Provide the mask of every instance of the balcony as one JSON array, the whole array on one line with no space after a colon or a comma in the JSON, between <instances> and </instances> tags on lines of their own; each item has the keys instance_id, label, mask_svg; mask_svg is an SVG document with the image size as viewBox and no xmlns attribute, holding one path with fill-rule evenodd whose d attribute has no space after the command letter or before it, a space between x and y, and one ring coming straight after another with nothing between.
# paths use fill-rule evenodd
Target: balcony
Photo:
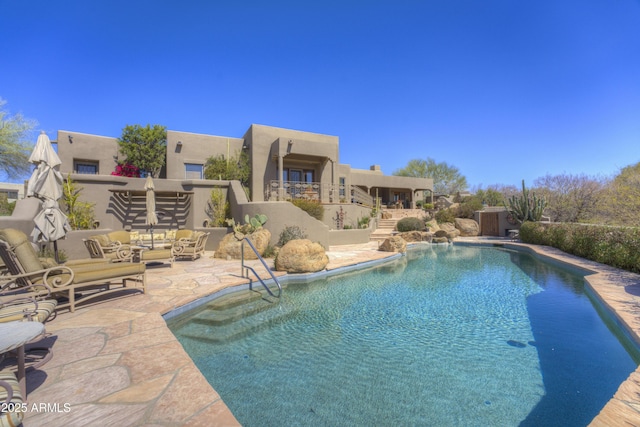
<instances>
[{"instance_id":1,"label":"balcony","mask_svg":"<svg viewBox=\"0 0 640 427\"><path fill-rule=\"evenodd\" d=\"M302 199L307 200L313 200L324 204L339 203L350 203L373 207L374 203L373 198L360 188L355 186L334 185L330 184L315 182L304 182L284 181L282 189L278 180L272 180L267 185L265 195L265 200L272 201L289 201Z\"/></svg>"}]
</instances>

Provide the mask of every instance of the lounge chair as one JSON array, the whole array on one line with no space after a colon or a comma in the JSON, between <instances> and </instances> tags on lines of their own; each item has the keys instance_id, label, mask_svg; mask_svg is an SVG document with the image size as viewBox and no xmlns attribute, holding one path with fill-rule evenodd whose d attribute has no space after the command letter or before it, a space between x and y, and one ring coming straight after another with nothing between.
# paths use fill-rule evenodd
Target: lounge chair
<instances>
[{"instance_id":1,"label":"lounge chair","mask_svg":"<svg viewBox=\"0 0 640 427\"><path fill-rule=\"evenodd\" d=\"M192 261L204 255L206 242L208 238L209 232L193 231L189 237L182 237L178 238L178 233L184 230L180 230L176 235L177 238L172 247L173 254L177 258L190 258Z\"/></svg>"},{"instance_id":2,"label":"lounge chair","mask_svg":"<svg viewBox=\"0 0 640 427\"><path fill-rule=\"evenodd\" d=\"M20 426L24 417L24 412L19 410L7 410L10 408L17 408L22 409L22 407L25 403L19 383L15 375L12 371L7 369L0 371L0 426Z\"/></svg>"},{"instance_id":3,"label":"lounge chair","mask_svg":"<svg viewBox=\"0 0 640 427\"><path fill-rule=\"evenodd\" d=\"M55 309L57 305L57 300L50 298L50 290L44 285L37 286L39 290L46 289L47 294L40 297L35 294L29 294L27 287L16 287L14 282L9 282L0 283L0 322L5 322L21 320L22 321L36 321L44 323L52 317L55 317Z\"/></svg>"},{"instance_id":4,"label":"lounge chair","mask_svg":"<svg viewBox=\"0 0 640 427\"><path fill-rule=\"evenodd\" d=\"M92 236L88 239L83 239L85 245L89 253L91 258L97 259L101 258L108 259L112 262L132 262L134 254L131 245L130 236L128 232L124 231L117 231L111 233Z\"/></svg>"},{"instance_id":5,"label":"lounge chair","mask_svg":"<svg viewBox=\"0 0 640 427\"><path fill-rule=\"evenodd\" d=\"M30 291L40 295L44 290L36 291L38 285L48 285L54 298L63 297L66 301L59 301L58 309L68 308L71 312L75 311L76 299L76 293L80 294L79 303L90 299L126 289L140 290L144 293L146 289L145 265L134 263L117 263L97 262L72 265L43 266L42 262L24 233L14 229L2 229L0 233L0 255L9 272L9 276L2 276L2 281L12 280L16 286L29 287ZM128 282L133 282L135 287L127 287ZM118 283L122 286L114 288Z\"/></svg>"},{"instance_id":6,"label":"lounge chair","mask_svg":"<svg viewBox=\"0 0 640 427\"><path fill-rule=\"evenodd\" d=\"M82 239L92 259L103 259L108 260L111 262L133 262L133 252L130 246L116 243L111 243L106 246L102 246L99 240L95 238L91 238L87 239Z\"/></svg>"}]
</instances>

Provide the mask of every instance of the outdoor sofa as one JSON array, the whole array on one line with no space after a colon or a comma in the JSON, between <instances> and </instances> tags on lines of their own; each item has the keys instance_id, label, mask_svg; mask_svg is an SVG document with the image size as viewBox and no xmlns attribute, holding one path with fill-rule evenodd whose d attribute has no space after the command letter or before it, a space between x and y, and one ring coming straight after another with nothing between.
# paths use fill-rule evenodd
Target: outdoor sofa
<instances>
[{"instance_id":1,"label":"outdoor sofa","mask_svg":"<svg viewBox=\"0 0 640 427\"><path fill-rule=\"evenodd\" d=\"M13 229L1 229L0 234L0 255L8 272L0 279L4 282L11 281L15 287L22 287L39 295L50 292L53 297L59 300L58 309L68 308L71 312L75 311L76 304L90 299L126 289L137 290L145 292L146 284L145 265L134 263L110 263L103 260L89 260L74 264L60 265L51 260L44 262L38 256L31 243L23 232ZM50 289L45 289L42 285L47 285ZM132 288L127 284L132 283Z\"/></svg>"}]
</instances>

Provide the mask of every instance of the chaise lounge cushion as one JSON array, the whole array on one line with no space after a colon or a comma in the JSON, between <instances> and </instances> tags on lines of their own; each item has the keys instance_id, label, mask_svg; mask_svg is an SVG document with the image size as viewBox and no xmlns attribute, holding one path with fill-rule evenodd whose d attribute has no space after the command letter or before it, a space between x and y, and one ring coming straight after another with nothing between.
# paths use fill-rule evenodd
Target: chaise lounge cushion
<instances>
[{"instance_id":1,"label":"chaise lounge cushion","mask_svg":"<svg viewBox=\"0 0 640 427\"><path fill-rule=\"evenodd\" d=\"M5 404L5 407L11 404L14 408L16 407L21 408L21 406L24 402L21 389L14 373L7 369L0 371L0 403ZM19 410L7 411L2 410L0 413L0 426L16 426L21 425L24 417L24 412ZM11 399L7 401L10 392L12 396Z\"/></svg>"},{"instance_id":2,"label":"chaise lounge cushion","mask_svg":"<svg viewBox=\"0 0 640 427\"><path fill-rule=\"evenodd\" d=\"M27 273L42 270L43 267L36 251L24 233L18 230L12 229L0 229L0 239L6 241L13 249L22 266Z\"/></svg>"},{"instance_id":3,"label":"chaise lounge cushion","mask_svg":"<svg viewBox=\"0 0 640 427\"><path fill-rule=\"evenodd\" d=\"M0 322L19 321L27 320L26 312L31 314L31 320L44 323L55 309L57 305L57 300L43 300L36 302L28 302L17 304L8 304L6 305L0 302Z\"/></svg>"}]
</instances>

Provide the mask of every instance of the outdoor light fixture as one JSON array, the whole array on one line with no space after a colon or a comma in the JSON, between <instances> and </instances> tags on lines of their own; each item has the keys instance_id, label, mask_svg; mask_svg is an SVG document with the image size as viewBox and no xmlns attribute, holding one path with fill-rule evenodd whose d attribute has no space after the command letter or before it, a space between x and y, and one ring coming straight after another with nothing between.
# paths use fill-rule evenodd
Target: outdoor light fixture
<instances>
[{"instance_id":1,"label":"outdoor light fixture","mask_svg":"<svg viewBox=\"0 0 640 427\"><path fill-rule=\"evenodd\" d=\"M73 137L72 135L68 135L68 137L69 143L73 143Z\"/></svg>"},{"instance_id":2,"label":"outdoor light fixture","mask_svg":"<svg viewBox=\"0 0 640 427\"><path fill-rule=\"evenodd\" d=\"M183 145L182 141L178 141L177 144L177 146L182 146Z\"/></svg>"}]
</instances>

